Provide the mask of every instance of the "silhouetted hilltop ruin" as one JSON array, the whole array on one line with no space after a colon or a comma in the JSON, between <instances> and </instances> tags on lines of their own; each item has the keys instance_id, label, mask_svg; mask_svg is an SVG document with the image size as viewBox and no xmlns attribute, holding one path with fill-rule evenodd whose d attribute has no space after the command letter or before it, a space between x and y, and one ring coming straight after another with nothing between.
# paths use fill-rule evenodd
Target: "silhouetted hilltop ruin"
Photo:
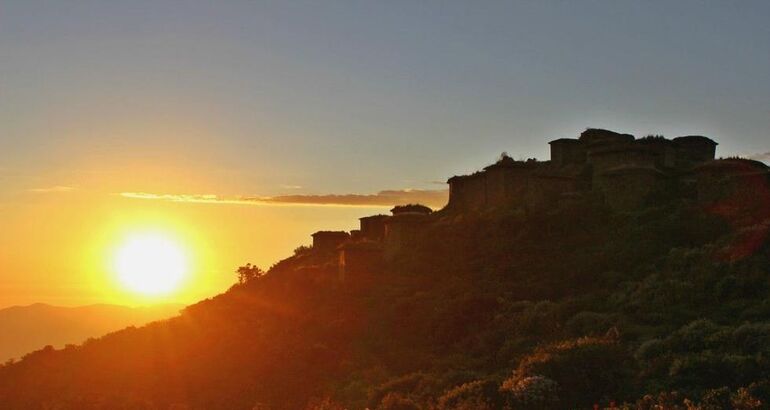
<instances>
[{"instance_id":1,"label":"silhouetted hilltop ruin","mask_svg":"<svg viewBox=\"0 0 770 410\"><path fill-rule=\"evenodd\" d=\"M447 181L450 190L449 201L445 208L435 213L428 207L418 204L397 205L391 211L392 215L376 215L360 218L360 229L349 233L324 231L313 233L313 253L318 254L336 253L340 279L349 278L359 272L379 271L383 263L396 259L399 254L413 246L430 224L443 218L468 214L483 214L514 209L530 212L569 208L584 209L604 209L610 212L632 212L661 200L689 200L704 206L718 204L723 207L751 207L754 192L768 192L769 169L762 162L739 158L715 159L717 143L708 137L692 135L669 139L657 135L640 138L607 130L589 128L577 138L561 138L549 142L552 157L547 162L534 159L516 160L504 153L497 162L469 175L453 176Z\"/></svg>"},{"instance_id":2,"label":"silhouetted hilltop ruin","mask_svg":"<svg viewBox=\"0 0 770 410\"><path fill-rule=\"evenodd\" d=\"M319 231L312 234L313 242L313 249L317 252L334 252L338 246L350 238L350 233L343 231Z\"/></svg>"},{"instance_id":3,"label":"silhouetted hilltop ruin","mask_svg":"<svg viewBox=\"0 0 770 410\"><path fill-rule=\"evenodd\" d=\"M531 208L555 205L566 199L573 200L577 197L603 202L611 208L618 211L632 210L642 205L651 193L664 187L673 180L692 184L695 167L714 161L717 142L702 136L683 136L670 140L660 136L653 136L637 139L631 135L600 129L587 129L577 139L563 138L550 141L551 161L516 161L505 155L497 162L472 175L456 176L449 179L450 193L448 209L454 211L471 211L516 206Z\"/></svg>"}]
</instances>

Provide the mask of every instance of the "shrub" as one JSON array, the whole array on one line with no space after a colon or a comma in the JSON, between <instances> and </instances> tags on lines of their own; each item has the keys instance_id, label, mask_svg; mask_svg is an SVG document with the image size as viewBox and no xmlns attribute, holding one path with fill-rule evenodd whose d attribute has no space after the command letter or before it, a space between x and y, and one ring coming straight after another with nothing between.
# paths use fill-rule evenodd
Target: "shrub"
<instances>
[{"instance_id":1,"label":"shrub","mask_svg":"<svg viewBox=\"0 0 770 410\"><path fill-rule=\"evenodd\" d=\"M732 408L730 396L730 389L726 387L722 387L717 389L713 389L706 392L702 398L700 405L700 410L720 410Z\"/></svg>"},{"instance_id":2,"label":"shrub","mask_svg":"<svg viewBox=\"0 0 770 410\"><path fill-rule=\"evenodd\" d=\"M762 408L762 401L752 395L749 389L745 388L740 388L736 393L731 399L731 404L735 410L749 410L758 409Z\"/></svg>"},{"instance_id":3,"label":"shrub","mask_svg":"<svg viewBox=\"0 0 770 410\"><path fill-rule=\"evenodd\" d=\"M654 359L662 355L667 349L665 343L659 339L651 339L642 343L636 351L634 355L637 360L644 361L649 361Z\"/></svg>"},{"instance_id":4,"label":"shrub","mask_svg":"<svg viewBox=\"0 0 770 410\"><path fill-rule=\"evenodd\" d=\"M501 400L497 384L492 381L486 381L479 380L467 383L456 387L448 391L438 399L436 410L490 410L500 408Z\"/></svg>"},{"instance_id":5,"label":"shrub","mask_svg":"<svg viewBox=\"0 0 770 410\"><path fill-rule=\"evenodd\" d=\"M398 393L388 393L382 400L376 410L420 410L421 408L415 401Z\"/></svg>"},{"instance_id":6,"label":"shrub","mask_svg":"<svg viewBox=\"0 0 770 410\"><path fill-rule=\"evenodd\" d=\"M567 330L572 334L577 336L592 335L598 335L603 334L613 325L613 319L612 315L601 313L587 311L583 311L575 315L567 321L566 326Z\"/></svg>"},{"instance_id":7,"label":"shrub","mask_svg":"<svg viewBox=\"0 0 770 410\"><path fill-rule=\"evenodd\" d=\"M538 349L533 353L522 360L516 372L521 377L540 375L555 381L561 388L562 405L566 407L580 407L589 405L599 399L622 399L631 394L626 390L632 383L632 361L630 355L616 340L605 338L592 338L586 337L555 344Z\"/></svg>"},{"instance_id":8,"label":"shrub","mask_svg":"<svg viewBox=\"0 0 770 410\"><path fill-rule=\"evenodd\" d=\"M558 383L546 377L540 376L518 377L515 375L504 381L500 389L500 391L506 395L506 404L505 408L510 410L521 409L543 410L559 408L559 387Z\"/></svg>"}]
</instances>

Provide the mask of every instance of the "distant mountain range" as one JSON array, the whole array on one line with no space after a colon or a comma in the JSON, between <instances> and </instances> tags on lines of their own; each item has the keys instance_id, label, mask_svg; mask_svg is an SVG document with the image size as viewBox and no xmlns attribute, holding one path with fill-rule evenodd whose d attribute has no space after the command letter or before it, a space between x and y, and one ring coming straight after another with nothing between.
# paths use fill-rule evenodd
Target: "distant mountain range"
<instances>
[{"instance_id":1,"label":"distant mountain range","mask_svg":"<svg viewBox=\"0 0 770 410\"><path fill-rule=\"evenodd\" d=\"M139 326L150 322L175 316L185 306L178 304L167 304L137 308L117 305L99 304L76 307L61 307L38 303L26 306L16 306L0 309L0 363L12 358L19 358L25 354L51 344L58 348L71 343L80 343L91 337L97 337L130 326Z\"/></svg>"}]
</instances>

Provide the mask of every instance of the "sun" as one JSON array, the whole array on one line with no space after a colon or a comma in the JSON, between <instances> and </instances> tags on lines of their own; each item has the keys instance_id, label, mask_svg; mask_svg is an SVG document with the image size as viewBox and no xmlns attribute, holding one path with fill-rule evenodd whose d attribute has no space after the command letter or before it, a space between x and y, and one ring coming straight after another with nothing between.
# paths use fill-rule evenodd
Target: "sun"
<instances>
[{"instance_id":1,"label":"sun","mask_svg":"<svg viewBox=\"0 0 770 410\"><path fill-rule=\"evenodd\" d=\"M188 272L188 260L185 250L169 236L162 233L152 232L148 232L129 235L116 250L114 257L114 269L120 283L126 290L148 296L155 296L168 294L178 290Z\"/></svg>"}]
</instances>

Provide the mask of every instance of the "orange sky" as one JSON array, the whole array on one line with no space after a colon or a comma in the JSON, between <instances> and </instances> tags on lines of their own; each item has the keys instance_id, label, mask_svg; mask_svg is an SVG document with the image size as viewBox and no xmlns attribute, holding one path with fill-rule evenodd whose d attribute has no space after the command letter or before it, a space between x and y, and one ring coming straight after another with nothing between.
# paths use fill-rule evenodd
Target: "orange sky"
<instances>
[{"instance_id":1,"label":"orange sky","mask_svg":"<svg viewBox=\"0 0 770 410\"><path fill-rule=\"evenodd\" d=\"M235 281L234 268L248 262L267 268L282 257L289 256L296 246L310 243L310 233L322 229L354 229L359 217L388 210L383 207L284 205L274 204L190 203L126 198L115 194L90 192L79 189L53 189L49 191L25 192L17 203L4 205L1 219L3 228L0 238L0 306L40 302L65 305L97 303L143 304L161 302L192 302L223 291ZM118 245L129 235L146 231L163 232L189 252L191 270L179 290L161 297L145 297L127 292L118 282L109 261Z\"/></svg>"},{"instance_id":2,"label":"orange sky","mask_svg":"<svg viewBox=\"0 0 770 410\"><path fill-rule=\"evenodd\" d=\"M376 187L361 194L330 195L326 192L292 185L290 180L275 175L280 172L259 161L230 164L220 158L222 148L199 142L215 140L215 131L199 122L182 123L179 119L167 119L168 123L149 125L140 120L130 123L114 123L100 119L58 129L60 138L50 139L23 152L30 158L0 169L0 307L41 302L62 305L79 305L95 303L142 304L174 302L189 303L221 292L234 283L236 267L251 262L265 269L282 258L290 256L295 247L311 242L310 234L317 230L348 230L357 228L359 217L388 211L391 203L421 202L440 208L446 201L446 187L438 184L432 189L377 191ZM148 231L162 232L185 249L190 257L190 270L179 290L166 295L147 297L129 292L118 282L111 260L117 248L128 236ZM86 132L110 134L123 141L103 145L82 135ZM348 179L341 179L335 184L344 187ZM296 172L313 172L311 167ZM185 138L198 143L188 145Z\"/></svg>"}]
</instances>

